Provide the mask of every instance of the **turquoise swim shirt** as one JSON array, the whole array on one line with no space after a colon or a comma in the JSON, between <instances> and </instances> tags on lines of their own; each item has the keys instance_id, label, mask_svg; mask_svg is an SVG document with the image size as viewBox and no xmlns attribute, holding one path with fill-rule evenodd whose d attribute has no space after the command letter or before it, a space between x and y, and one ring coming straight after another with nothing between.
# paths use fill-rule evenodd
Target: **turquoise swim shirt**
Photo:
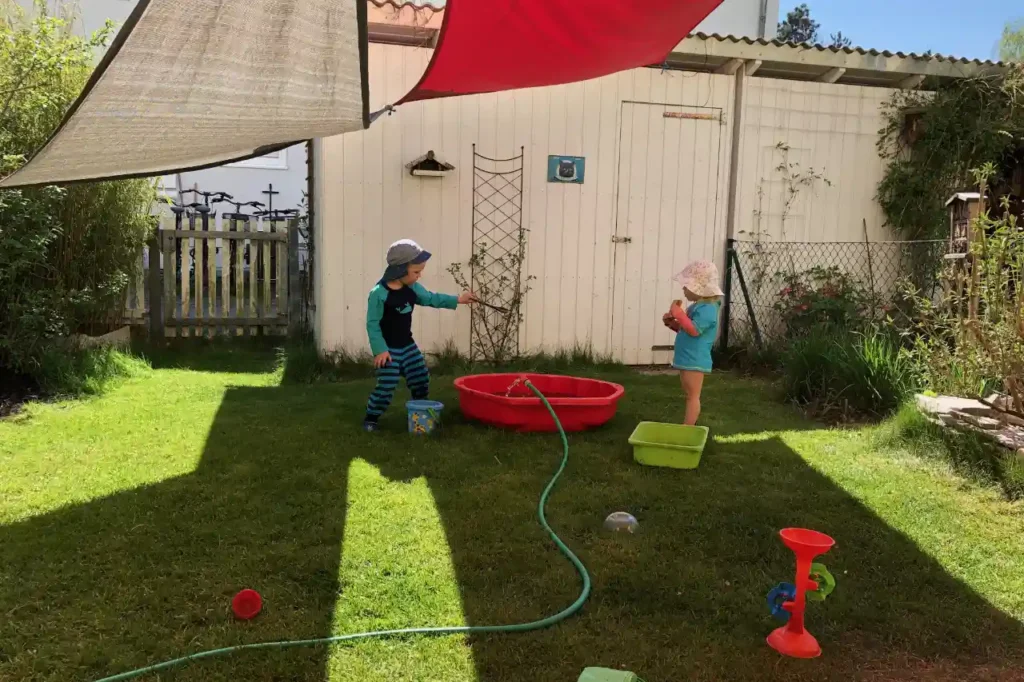
<instances>
[{"instance_id":1,"label":"turquoise swim shirt","mask_svg":"<svg viewBox=\"0 0 1024 682\"><path fill-rule=\"evenodd\" d=\"M708 373L712 372L712 363L711 350L717 336L718 322L720 303L697 302L689 306L686 311L699 335L695 337L684 331L679 331L675 340L674 355L672 365L675 369L682 370L698 371Z\"/></svg>"}]
</instances>

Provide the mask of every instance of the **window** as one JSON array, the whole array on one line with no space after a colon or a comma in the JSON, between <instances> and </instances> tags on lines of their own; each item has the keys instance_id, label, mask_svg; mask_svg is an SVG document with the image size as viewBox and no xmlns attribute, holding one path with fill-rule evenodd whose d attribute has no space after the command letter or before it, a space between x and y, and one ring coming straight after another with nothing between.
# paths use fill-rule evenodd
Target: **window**
<instances>
[{"instance_id":1,"label":"window","mask_svg":"<svg viewBox=\"0 0 1024 682\"><path fill-rule=\"evenodd\" d=\"M279 170L287 170L288 166L287 159L287 149L283 149L276 152L246 160L228 164L228 167Z\"/></svg>"}]
</instances>

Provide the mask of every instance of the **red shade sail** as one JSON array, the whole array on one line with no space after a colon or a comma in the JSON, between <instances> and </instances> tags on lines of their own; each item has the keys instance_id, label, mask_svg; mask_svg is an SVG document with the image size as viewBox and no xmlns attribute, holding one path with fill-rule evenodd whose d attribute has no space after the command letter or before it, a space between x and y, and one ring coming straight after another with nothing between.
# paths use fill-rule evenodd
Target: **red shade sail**
<instances>
[{"instance_id":1,"label":"red shade sail","mask_svg":"<svg viewBox=\"0 0 1024 682\"><path fill-rule=\"evenodd\" d=\"M447 0L443 25L433 57L418 85L403 98L403 102L577 82L633 68L657 64L723 0Z\"/></svg>"}]
</instances>

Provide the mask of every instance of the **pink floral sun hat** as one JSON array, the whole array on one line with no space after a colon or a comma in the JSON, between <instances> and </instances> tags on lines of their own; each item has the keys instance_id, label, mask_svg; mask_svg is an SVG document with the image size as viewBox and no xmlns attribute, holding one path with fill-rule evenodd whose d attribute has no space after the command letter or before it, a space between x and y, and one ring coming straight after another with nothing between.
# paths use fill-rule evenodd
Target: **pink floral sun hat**
<instances>
[{"instance_id":1,"label":"pink floral sun hat","mask_svg":"<svg viewBox=\"0 0 1024 682\"><path fill-rule=\"evenodd\" d=\"M700 297L713 297L725 295L718 284L719 280L718 270L714 263L707 261L696 261L689 264L673 278L682 286Z\"/></svg>"}]
</instances>

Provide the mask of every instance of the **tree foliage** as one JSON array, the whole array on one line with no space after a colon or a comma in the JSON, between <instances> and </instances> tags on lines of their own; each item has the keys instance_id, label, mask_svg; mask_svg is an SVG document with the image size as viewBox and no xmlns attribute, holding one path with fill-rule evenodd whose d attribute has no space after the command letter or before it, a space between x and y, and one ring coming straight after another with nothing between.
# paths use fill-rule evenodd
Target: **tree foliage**
<instances>
[{"instance_id":1,"label":"tree foliage","mask_svg":"<svg viewBox=\"0 0 1024 682\"><path fill-rule=\"evenodd\" d=\"M811 17L809 8L807 4L801 4L788 13L785 20L779 23L777 38L784 42L795 44L818 44L819 38L820 24ZM851 40L840 31L829 36L829 47L836 48L849 48L852 44Z\"/></svg>"},{"instance_id":2,"label":"tree foliage","mask_svg":"<svg viewBox=\"0 0 1024 682\"><path fill-rule=\"evenodd\" d=\"M801 4L788 13L785 20L778 23L778 39L784 42L799 44L807 43L812 44L817 43L820 24L812 19L810 15L810 10L807 4Z\"/></svg>"},{"instance_id":3,"label":"tree foliage","mask_svg":"<svg viewBox=\"0 0 1024 682\"><path fill-rule=\"evenodd\" d=\"M839 31L839 32L830 35L830 47L837 48L848 48L852 46L852 40Z\"/></svg>"},{"instance_id":4,"label":"tree foliage","mask_svg":"<svg viewBox=\"0 0 1024 682\"><path fill-rule=\"evenodd\" d=\"M151 223L150 212L155 193L151 182L141 180L0 191L0 365L37 375L44 361L71 332L87 331L119 316L128 279L132 274ZM0 178L15 171L47 140L88 80L98 51L104 47L112 32L111 24L87 39L70 34L68 18L48 15L43 0L37 0L34 15L28 16L11 0L0 0Z\"/></svg>"},{"instance_id":5,"label":"tree foliage","mask_svg":"<svg viewBox=\"0 0 1024 682\"><path fill-rule=\"evenodd\" d=\"M1024 62L1024 20L1019 20L1015 22L1007 22L1004 28L999 45L999 56L1000 60L1010 62Z\"/></svg>"},{"instance_id":6,"label":"tree foliage","mask_svg":"<svg viewBox=\"0 0 1024 682\"><path fill-rule=\"evenodd\" d=\"M949 228L945 202L953 193L976 187L972 170L992 161L996 170L990 179L993 200L1008 193L1014 170L1024 161L1024 65L1012 67L1006 78L957 79L934 92L900 91L894 94L883 112L884 126L879 132L878 151L888 165L878 188L877 197L891 227L905 239L941 239L947 237Z\"/></svg>"}]
</instances>

